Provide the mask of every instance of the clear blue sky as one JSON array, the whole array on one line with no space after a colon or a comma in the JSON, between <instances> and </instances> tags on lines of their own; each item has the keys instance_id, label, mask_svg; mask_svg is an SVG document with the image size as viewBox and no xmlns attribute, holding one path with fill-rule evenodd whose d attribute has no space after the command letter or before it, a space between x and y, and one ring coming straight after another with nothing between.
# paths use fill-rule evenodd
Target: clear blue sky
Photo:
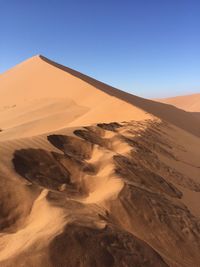
<instances>
[{"instance_id":1,"label":"clear blue sky","mask_svg":"<svg viewBox=\"0 0 200 267\"><path fill-rule=\"evenodd\" d=\"M60 63L80 71L119 88L144 97L162 97L189 93L200 92L200 0L188 0L0 0L0 73L20 62L36 54L41 54Z\"/></svg>"}]
</instances>

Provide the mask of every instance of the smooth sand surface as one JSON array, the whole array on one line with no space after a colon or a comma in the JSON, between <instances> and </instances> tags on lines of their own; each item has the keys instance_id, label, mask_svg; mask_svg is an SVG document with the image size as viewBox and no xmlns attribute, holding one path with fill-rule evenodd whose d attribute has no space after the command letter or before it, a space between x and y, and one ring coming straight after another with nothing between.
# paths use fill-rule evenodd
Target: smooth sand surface
<instances>
[{"instance_id":1,"label":"smooth sand surface","mask_svg":"<svg viewBox=\"0 0 200 267\"><path fill-rule=\"evenodd\" d=\"M195 123L196 121L191 114L185 112L168 105L161 104L157 102L137 97L114 88L93 79L70 69L57 64L41 56L35 56L2 74L0 78L0 128L6 131L1 135L0 140L11 139L35 135L70 126L88 125L99 122L122 121L127 121L132 119L139 120L150 118L152 114L170 122L200 137L200 126Z\"/></svg>"},{"instance_id":2,"label":"smooth sand surface","mask_svg":"<svg viewBox=\"0 0 200 267\"><path fill-rule=\"evenodd\" d=\"M2 134L0 139L11 139L35 135L68 126L74 126L91 124L96 122L118 120L116 121L129 120L134 116L137 119L149 117L142 110L125 103L119 99L110 96L102 91L98 90L93 86L54 66L46 62L39 56L35 56L1 75L0 82L0 94L1 92L0 107L1 112L0 121L0 126L6 133Z\"/></svg>"},{"instance_id":3,"label":"smooth sand surface","mask_svg":"<svg viewBox=\"0 0 200 267\"><path fill-rule=\"evenodd\" d=\"M193 95L188 95L173 97L172 98L158 99L158 101L163 103L170 104L178 108L186 111L191 113L195 119L197 119L199 120L198 124L200 124L200 94L191 94Z\"/></svg>"},{"instance_id":4,"label":"smooth sand surface","mask_svg":"<svg viewBox=\"0 0 200 267\"><path fill-rule=\"evenodd\" d=\"M199 225L200 209L198 202L200 198L200 125L197 117L192 113L197 112L197 100L192 108L192 103L198 97L190 98L190 104L185 110L154 101L144 99L121 91L71 69L58 64L42 56L35 56L0 75L0 161L0 267L95 267L111 267L132 266L157 267L164 266L177 267L200 266L200 229ZM178 101L186 106L189 101Z\"/></svg>"},{"instance_id":5,"label":"smooth sand surface","mask_svg":"<svg viewBox=\"0 0 200 267\"><path fill-rule=\"evenodd\" d=\"M160 102L170 104L187 111L194 112L200 112L200 93L196 94L189 95L179 96L168 98L158 99Z\"/></svg>"}]
</instances>

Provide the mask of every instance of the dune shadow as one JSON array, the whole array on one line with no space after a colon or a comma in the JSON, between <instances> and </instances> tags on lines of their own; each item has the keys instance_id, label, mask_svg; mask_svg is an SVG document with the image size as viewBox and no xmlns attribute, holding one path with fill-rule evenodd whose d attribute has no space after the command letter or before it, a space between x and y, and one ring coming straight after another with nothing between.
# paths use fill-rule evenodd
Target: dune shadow
<instances>
[{"instance_id":1,"label":"dune shadow","mask_svg":"<svg viewBox=\"0 0 200 267\"><path fill-rule=\"evenodd\" d=\"M50 245L50 256L53 266L66 267L64 266L77 267L115 267L122 266L130 267L134 266L153 267L166 267L168 266L163 260L159 254L148 245L131 234L125 231L123 231L113 225L110 225L102 229L96 229L74 223L67 225L63 233L62 233L55 238Z\"/></svg>"},{"instance_id":2,"label":"dune shadow","mask_svg":"<svg viewBox=\"0 0 200 267\"><path fill-rule=\"evenodd\" d=\"M47 136L47 140L54 146L58 148L61 152L53 152L40 149L27 148L15 151L13 161L16 172L26 179L33 183L51 190L47 200L65 210L70 210L72 220L64 226L63 231L53 238L49 245L49 257L53 266L90 267L119 267L122 262L126 267L139 266L169 266L164 262L167 258L170 262L176 261L181 266L197 266L191 263L199 262L200 232L199 221L181 201L183 194L181 188L200 193L200 184L176 169L169 162L181 161L176 154L177 149L185 152L184 147L177 144L168 130L172 128L168 123L157 120L139 121L99 124L74 130L74 136L55 134ZM106 202L109 208L102 214L97 203L77 202L88 196L91 191L83 182L85 174L92 184L95 175L99 179L103 178L99 174L100 169L96 163L86 161L93 158L92 152L94 147L100 149L104 155L111 153L111 175L123 182L123 186L118 193L117 197L107 199ZM116 143L130 147L127 153L122 152L115 147ZM112 131L113 135L106 138L106 131ZM100 222L101 227L93 222Z\"/></svg>"},{"instance_id":3,"label":"dune shadow","mask_svg":"<svg viewBox=\"0 0 200 267\"><path fill-rule=\"evenodd\" d=\"M110 95L120 99L141 109L173 124L180 128L197 136L200 137L200 124L198 124L195 117L190 114L191 113L177 108L172 105L162 103L147 99L142 98L123 91L108 85L95 79L81 73L70 68L66 67L51 60L43 56L40 56L41 59L50 64L64 71L69 73L78 78L86 82L100 90Z\"/></svg>"},{"instance_id":4,"label":"dune shadow","mask_svg":"<svg viewBox=\"0 0 200 267\"><path fill-rule=\"evenodd\" d=\"M192 115L200 121L200 112L190 112Z\"/></svg>"}]
</instances>

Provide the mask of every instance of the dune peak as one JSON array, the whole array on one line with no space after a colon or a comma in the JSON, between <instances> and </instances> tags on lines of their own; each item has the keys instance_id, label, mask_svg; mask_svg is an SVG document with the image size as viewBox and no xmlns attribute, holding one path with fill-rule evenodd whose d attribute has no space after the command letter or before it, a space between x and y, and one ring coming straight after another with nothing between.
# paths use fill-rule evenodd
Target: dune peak
<instances>
[{"instance_id":1,"label":"dune peak","mask_svg":"<svg viewBox=\"0 0 200 267\"><path fill-rule=\"evenodd\" d=\"M68 266L97 267L140 266L147 267L178 267L199 266L200 230L199 224L200 208L199 204L200 190L200 126L195 115L173 106L145 99L122 91L70 68L66 67L38 54L21 63L0 76L0 130L0 205L0 266L7 267L25 266L42 267ZM192 104L195 97L190 97Z\"/></svg>"}]
</instances>

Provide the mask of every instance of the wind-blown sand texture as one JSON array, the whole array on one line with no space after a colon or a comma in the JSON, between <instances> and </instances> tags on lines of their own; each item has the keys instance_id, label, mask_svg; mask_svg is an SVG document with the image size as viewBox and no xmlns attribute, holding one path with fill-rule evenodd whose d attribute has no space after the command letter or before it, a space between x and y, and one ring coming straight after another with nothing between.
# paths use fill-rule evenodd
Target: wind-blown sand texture
<instances>
[{"instance_id":1,"label":"wind-blown sand texture","mask_svg":"<svg viewBox=\"0 0 200 267\"><path fill-rule=\"evenodd\" d=\"M36 56L20 64L0 76L0 156L0 267L118 267L129 267L138 266L153 267L168 266L177 267L200 266L200 208L199 204L200 190L200 127L197 116L172 106L141 98L121 91L54 62L42 56Z\"/></svg>"}]
</instances>

